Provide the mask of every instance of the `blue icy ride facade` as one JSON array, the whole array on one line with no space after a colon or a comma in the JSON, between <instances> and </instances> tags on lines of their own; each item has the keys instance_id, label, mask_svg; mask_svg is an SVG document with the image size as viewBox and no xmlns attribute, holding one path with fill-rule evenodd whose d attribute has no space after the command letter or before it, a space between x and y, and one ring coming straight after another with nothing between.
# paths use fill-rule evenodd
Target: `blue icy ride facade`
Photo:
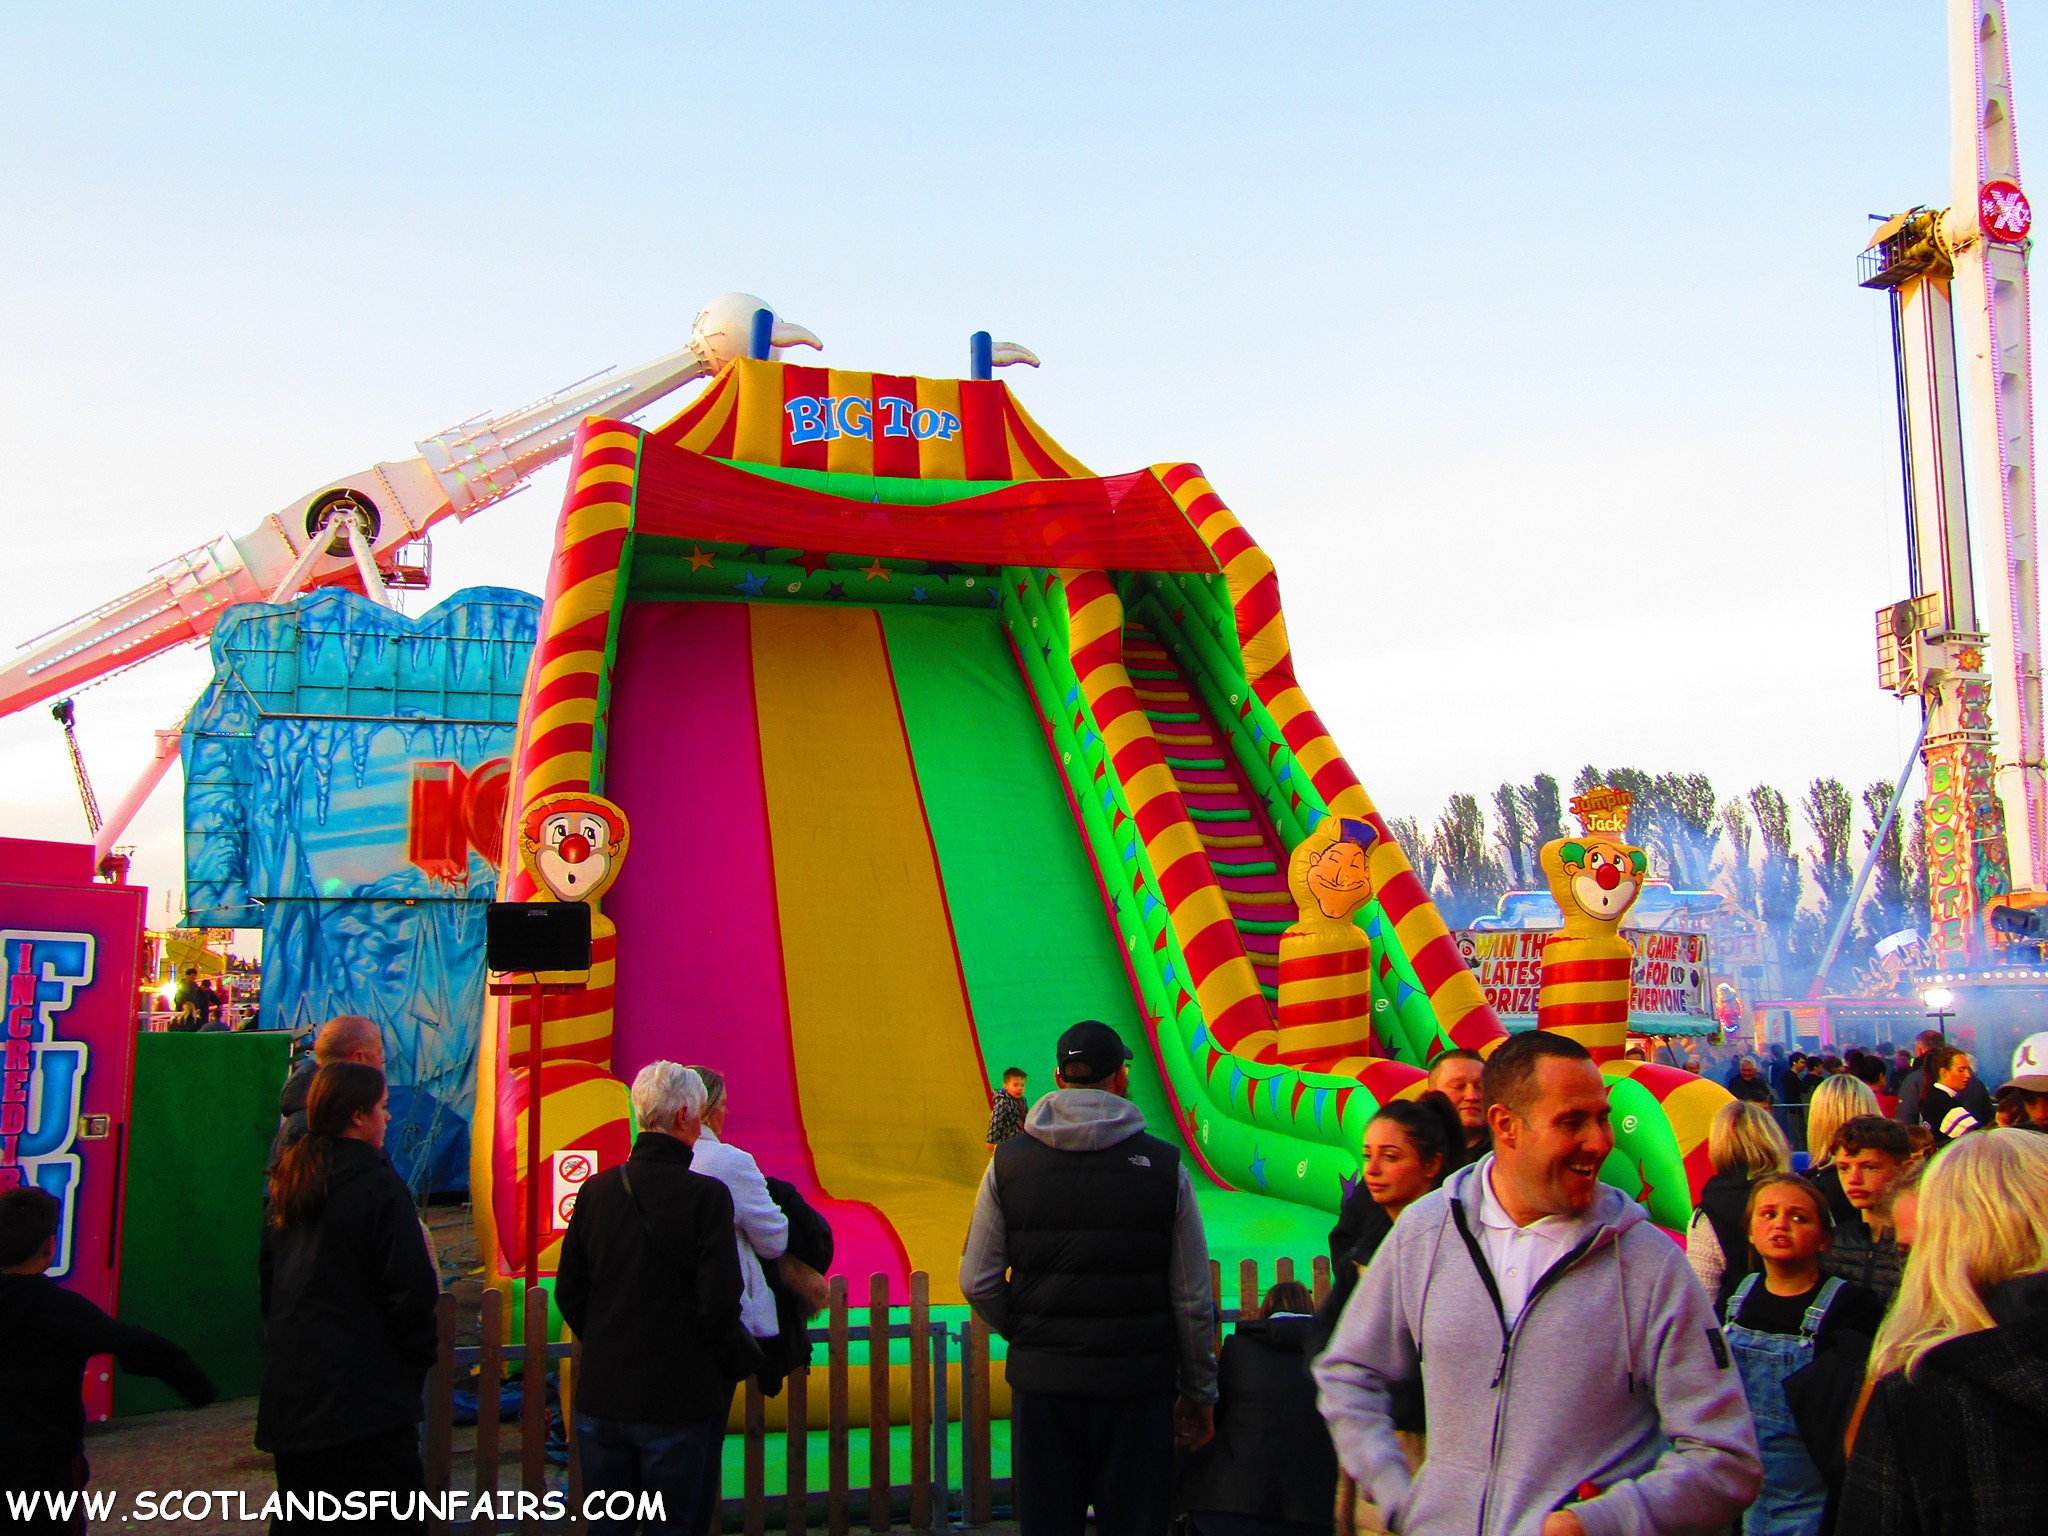
<instances>
[{"instance_id":1,"label":"blue icy ride facade","mask_svg":"<svg viewBox=\"0 0 2048 1536\"><path fill-rule=\"evenodd\" d=\"M416 620L344 589L328 589L287 604L239 604L221 618L210 640L215 673L184 730L187 926L261 928L264 960L259 1028L301 1031L343 1012L371 1017L383 1031L392 1118L387 1147L398 1170L419 1193L466 1188L478 1034L483 1011L485 909L495 893L512 734L538 619L538 599L506 588L462 589Z\"/></svg>"}]
</instances>

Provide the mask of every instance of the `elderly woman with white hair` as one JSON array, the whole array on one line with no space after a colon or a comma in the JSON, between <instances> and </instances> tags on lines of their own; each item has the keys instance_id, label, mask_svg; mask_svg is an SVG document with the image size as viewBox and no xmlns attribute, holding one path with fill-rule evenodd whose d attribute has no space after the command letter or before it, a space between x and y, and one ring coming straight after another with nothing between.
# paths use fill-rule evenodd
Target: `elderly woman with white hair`
<instances>
[{"instance_id":1,"label":"elderly woman with white hair","mask_svg":"<svg viewBox=\"0 0 2048 1536\"><path fill-rule=\"evenodd\" d=\"M667 1530L703 1531L715 1506L724 1431L736 1383L758 1356L740 1328L742 1281L733 1235L734 1203L724 1183L691 1168L706 1101L705 1084L695 1072L673 1062L655 1061L638 1073L630 1094L640 1133L625 1164L595 1173L581 1188L562 1247L555 1302L584 1347L577 1383L577 1432L585 1486L600 1492L662 1495ZM630 1524L593 1520L592 1531L628 1530Z\"/></svg>"}]
</instances>

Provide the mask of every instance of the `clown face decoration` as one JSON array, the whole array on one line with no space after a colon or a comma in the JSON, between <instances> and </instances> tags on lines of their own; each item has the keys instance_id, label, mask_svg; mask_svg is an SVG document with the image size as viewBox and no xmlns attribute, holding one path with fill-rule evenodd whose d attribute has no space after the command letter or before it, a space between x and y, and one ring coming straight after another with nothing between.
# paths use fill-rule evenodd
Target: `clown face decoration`
<instances>
[{"instance_id":1,"label":"clown face decoration","mask_svg":"<svg viewBox=\"0 0 2048 1536\"><path fill-rule=\"evenodd\" d=\"M610 801L590 794L564 793L543 797L527 805L520 818L519 839L522 861L538 883L555 901L593 902L616 877L629 843L629 828L623 811Z\"/></svg>"},{"instance_id":2,"label":"clown face decoration","mask_svg":"<svg viewBox=\"0 0 2048 1536\"><path fill-rule=\"evenodd\" d=\"M1642 852L1606 843L1590 843L1563 849L1563 862L1576 903L1590 915L1605 920L1617 919L1634 902L1644 861Z\"/></svg>"},{"instance_id":3,"label":"clown face decoration","mask_svg":"<svg viewBox=\"0 0 2048 1536\"><path fill-rule=\"evenodd\" d=\"M1568 929L1573 911L1602 924L1618 923L1635 901L1647 869L1647 857L1641 849L1602 839L1583 837L1546 845L1540 857L1553 894L1566 915Z\"/></svg>"}]
</instances>

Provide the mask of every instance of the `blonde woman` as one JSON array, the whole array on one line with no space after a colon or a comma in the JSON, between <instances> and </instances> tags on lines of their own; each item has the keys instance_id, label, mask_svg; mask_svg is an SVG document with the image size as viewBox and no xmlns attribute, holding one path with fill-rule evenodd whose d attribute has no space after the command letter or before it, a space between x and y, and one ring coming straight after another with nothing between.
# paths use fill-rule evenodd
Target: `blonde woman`
<instances>
[{"instance_id":1,"label":"blonde woman","mask_svg":"<svg viewBox=\"0 0 2048 1536\"><path fill-rule=\"evenodd\" d=\"M1937 1530L1950 1536L2048 1530L2048 1306L2048 1138L2015 1129L1997 1129L1963 1138L1933 1161L1920 1182L1916 1236L1897 1300L1877 1335L1860 1423L1852 1429L1852 1449L1837 1528L1844 1532L1899 1533Z\"/></svg>"},{"instance_id":2,"label":"blonde woman","mask_svg":"<svg viewBox=\"0 0 2048 1536\"><path fill-rule=\"evenodd\" d=\"M1832 1220L1837 1226L1858 1220L1860 1214L1843 1193L1839 1174L1833 1165L1836 1137L1844 1123L1859 1116L1882 1114L1874 1091L1864 1082L1846 1073L1824 1079L1814 1090L1807 1108L1806 1141L1810 1159L1806 1173L1827 1200Z\"/></svg>"},{"instance_id":3,"label":"blonde woman","mask_svg":"<svg viewBox=\"0 0 2048 1536\"><path fill-rule=\"evenodd\" d=\"M1764 1173L1791 1171L1791 1148L1768 1107L1738 1099L1720 1107L1709 1126L1708 1151L1714 1172L1703 1187L1687 1233L1687 1259L1720 1313L1736 1284L1755 1268L1746 1234L1745 1214L1751 1183Z\"/></svg>"}]
</instances>

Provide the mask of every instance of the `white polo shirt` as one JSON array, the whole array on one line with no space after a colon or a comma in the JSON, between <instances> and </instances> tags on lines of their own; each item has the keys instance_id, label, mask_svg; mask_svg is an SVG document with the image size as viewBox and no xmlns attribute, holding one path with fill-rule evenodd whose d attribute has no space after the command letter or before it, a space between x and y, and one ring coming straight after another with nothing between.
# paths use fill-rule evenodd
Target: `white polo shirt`
<instances>
[{"instance_id":1,"label":"white polo shirt","mask_svg":"<svg viewBox=\"0 0 2048 1536\"><path fill-rule=\"evenodd\" d=\"M1540 1277L1585 1238L1587 1222L1585 1217L1547 1216L1518 1227L1497 1198L1492 1185L1493 1158L1490 1154L1474 1173L1480 1188L1479 1216L1481 1246L1494 1277L1507 1325L1512 1329Z\"/></svg>"}]
</instances>

